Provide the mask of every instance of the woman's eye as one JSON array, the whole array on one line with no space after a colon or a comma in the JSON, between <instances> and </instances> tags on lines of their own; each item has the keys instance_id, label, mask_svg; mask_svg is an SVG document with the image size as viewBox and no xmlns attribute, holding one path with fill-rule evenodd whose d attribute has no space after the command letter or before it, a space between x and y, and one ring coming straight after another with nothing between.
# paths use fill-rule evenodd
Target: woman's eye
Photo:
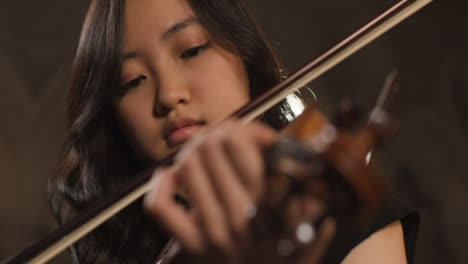
<instances>
[{"instance_id":1,"label":"woman's eye","mask_svg":"<svg viewBox=\"0 0 468 264\"><path fill-rule=\"evenodd\" d=\"M133 88L139 86L143 81L147 79L147 77L142 75L130 81L124 85L124 88L127 89Z\"/></svg>"},{"instance_id":2,"label":"woman's eye","mask_svg":"<svg viewBox=\"0 0 468 264\"><path fill-rule=\"evenodd\" d=\"M208 42L202 45L191 48L183 52L180 56L182 59L194 57L201 53L205 48L207 48L209 43Z\"/></svg>"},{"instance_id":3,"label":"woman's eye","mask_svg":"<svg viewBox=\"0 0 468 264\"><path fill-rule=\"evenodd\" d=\"M127 83L126 87L136 87L140 85L142 81L143 82L147 77L145 76L140 76L136 78Z\"/></svg>"}]
</instances>

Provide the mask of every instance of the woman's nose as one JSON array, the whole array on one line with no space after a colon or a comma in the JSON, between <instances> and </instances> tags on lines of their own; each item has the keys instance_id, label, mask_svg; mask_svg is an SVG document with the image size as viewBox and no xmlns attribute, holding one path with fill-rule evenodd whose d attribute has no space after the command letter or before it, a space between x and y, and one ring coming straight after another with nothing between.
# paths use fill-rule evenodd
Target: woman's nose
<instances>
[{"instance_id":1,"label":"woman's nose","mask_svg":"<svg viewBox=\"0 0 468 264\"><path fill-rule=\"evenodd\" d=\"M154 106L154 113L158 116L166 115L172 110L181 105L190 103L191 95L188 86L184 78L179 75L172 73L167 73L167 71L165 75L160 77L156 89L156 96Z\"/></svg>"}]
</instances>

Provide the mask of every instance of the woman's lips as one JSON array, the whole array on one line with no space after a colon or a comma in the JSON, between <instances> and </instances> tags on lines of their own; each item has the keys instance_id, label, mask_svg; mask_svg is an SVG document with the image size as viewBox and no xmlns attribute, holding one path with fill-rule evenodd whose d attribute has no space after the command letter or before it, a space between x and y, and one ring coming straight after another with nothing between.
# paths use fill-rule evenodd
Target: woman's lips
<instances>
[{"instance_id":1,"label":"woman's lips","mask_svg":"<svg viewBox=\"0 0 468 264\"><path fill-rule=\"evenodd\" d=\"M182 117L171 120L170 121L165 128L164 136L168 146L174 147L179 145L183 143L192 137L203 126L204 122L199 120L185 117Z\"/></svg>"},{"instance_id":2,"label":"woman's lips","mask_svg":"<svg viewBox=\"0 0 468 264\"><path fill-rule=\"evenodd\" d=\"M190 138L197 132L200 127L200 125L189 125L184 127L176 129L171 132L167 138L170 144L172 145L176 145L184 142Z\"/></svg>"}]
</instances>

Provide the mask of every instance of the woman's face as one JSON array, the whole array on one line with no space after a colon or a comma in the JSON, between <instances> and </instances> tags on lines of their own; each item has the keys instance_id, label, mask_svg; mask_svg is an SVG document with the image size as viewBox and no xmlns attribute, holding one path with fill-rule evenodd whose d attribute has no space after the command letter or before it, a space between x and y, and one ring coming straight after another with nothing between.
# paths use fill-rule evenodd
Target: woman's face
<instances>
[{"instance_id":1,"label":"woman's face","mask_svg":"<svg viewBox=\"0 0 468 264\"><path fill-rule=\"evenodd\" d=\"M221 120L249 101L249 84L247 75L240 57L229 52L216 44L199 22L189 4L183 0L140 0L136 1L126 1L123 28L123 62L121 79L122 95L116 102L116 111L120 124L130 144L141 159L149 164L162 159L179 148L186 141L205 125Z\"/></svg>"}]
</instances>

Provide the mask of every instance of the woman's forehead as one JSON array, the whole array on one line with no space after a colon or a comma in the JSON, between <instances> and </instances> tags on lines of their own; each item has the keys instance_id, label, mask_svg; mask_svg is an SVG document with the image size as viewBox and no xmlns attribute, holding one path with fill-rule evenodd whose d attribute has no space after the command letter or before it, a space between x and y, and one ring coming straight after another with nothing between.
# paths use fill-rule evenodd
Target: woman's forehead
<instances>
[{"instance_id":1,"label":"woman's forehead","mask_svg":"<svg viewBox=\"0 0 468 264\"><path fill-rule=\"evenodd\" d=\"M129 0L125 2L124 20L123 31L124 35L124 39L132 39L132 37L148 35L152 35L159 38L163 38L167 32L174 28L175 25L194 21L195 14L187 1L183 0Z\"/></svg>"}]
</instances>

